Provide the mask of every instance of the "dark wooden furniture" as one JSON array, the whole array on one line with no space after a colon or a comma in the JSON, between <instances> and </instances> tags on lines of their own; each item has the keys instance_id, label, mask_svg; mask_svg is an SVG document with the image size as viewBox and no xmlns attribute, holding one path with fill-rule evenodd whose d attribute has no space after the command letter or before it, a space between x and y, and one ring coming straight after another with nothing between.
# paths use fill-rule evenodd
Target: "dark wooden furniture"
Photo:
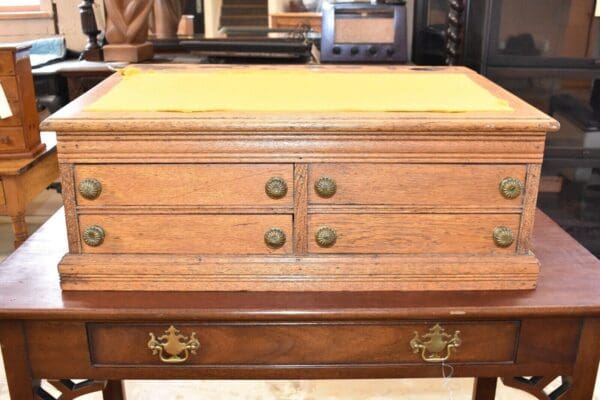
<instances>
[{"instance_id":1,"label":"dark wooden furniture","mask_svg":"<svg viewBox=\"0 0 600 400\"><path fill-rule=\"evenodd\" d=\"M446 362L453 365L455 377L477 376L473 400L494 399L497 376L506 384L525 390L540 399L591 400L600 354L600 262L542 213L537 214L533 245L542 265L539 286L533 291L479 292L327 292L313 293L291 292L61 292L56 265L67 249L64 217L60 211L0 266L0 339L12 400L46 399L39 388L41 378L50 380L71 398L90 391L104 389L104 399L124 399L120 379L337 379L437 377L441 375L439 362L426 362L410 348L416 331L422 335L437 324L451 334L459 331L460 344ZM157 346L160 337L171 325L180 331L189 347L176 349ZM552 395L543 394L542 389L556 377L562 377L562 386ZM68 378L90 378L87 382L72 385ZM162 342L176 334L171 328ZM157 340L151 341L150 332Z\"/></svg>"},{"instance_id":2,"label":"dark wooden furniture","mask_svg":"<svg viewBox=\"0 0 600 400\"><path fill-rule=\"evenodd\" d=\"M55 134L48 132L42 132L42 141L45 146L45 151L33 158L0 160L0 215L8 215L11 219L15 239L14 243L15 247L19 247L28 236L28 230L25 218L26 208L33 198L59 178L58 161Z\"/></svg>"},{"instance_id":3,"label":"dark wooden furniture","mask_svg":"<svg viewBox=\"0 0 600 400\"><path fill-rule=\"evenodd\" d=\"M0 160L8 159L31 158L43 152L46 146L40 141L39 121L30 62L29 57L29 46L0 46L0 82L7 98L13 115L7 118L0 119Z\"/></svg>"}]
</instances>

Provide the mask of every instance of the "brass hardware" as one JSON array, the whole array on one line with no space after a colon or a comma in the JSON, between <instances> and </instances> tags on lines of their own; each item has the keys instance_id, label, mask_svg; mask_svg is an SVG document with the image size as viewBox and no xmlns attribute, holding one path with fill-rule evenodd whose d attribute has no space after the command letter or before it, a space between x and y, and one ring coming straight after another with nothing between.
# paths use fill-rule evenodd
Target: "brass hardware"
<instances>
[{"instance_id":1,"label":"brass hardware","mask_svg":"<svg viewBox=\"0 0 600 400\"><path fill-rule=\"evenodd\" d=\"M103 242L105 238L105 231L101 226L97 225L93 225L86 228L83 233L83 240L88 246L95 247L100 246Z\"/></svg>"},{"instance_id":2,"label":"brass hardware","mask_svg":"<svg viewBox=\"0 0 600 400\"><path fill-rule=\"evenodd\" d=\"M324 247L326 248L331 247L335 244L337 239L337 235L335 230L328 226L321 226L317 231L315 235L315 239L317 243L320 247Z\"/></svg>"},{"instance_id":3,"label":"brass hardware","mask_svg":"<svg viewBox=\"0 0 600 400\"><path fill-rule=\"evenodd\" d=\"M286 196L288 188L286 181L281 177L276 176L270 178L265 185L265 191L268 196L274 199L280 199Z\"/></svg>"},{"instance_id":4,"label":"brass hardware","mask_svg":"<svg viewBox=\"0 0 600 400\"><path fill-rule=\"evenodd\" d=\"M510 246L514 241L514 236L513 232L510 228L502 226L494 227L493 234L493 239L495 244L499 247L505 248Z\"/></svg>"},{"instance_id":5,"label":"brass hardware","mask_svg":"<svg viewBox=\"0 0 600 400\"><path fill-rule=\"evenodd\" d=\"M502 196L508 199L514 199L518 197L522 192L522 184L519 180L515 178L507 177L501 181L499 186L500 192Z\"/></svg>"},{"instance_id":6,"label":"brass hardware","mask_svg":"<svg viewBox=\"0 0 600 400\"><path fill-rule=\"evenodd\" d=\"M189 338L183 335L172 325L164 332L164 334L157 339L153 333L149 333L150 339L147 344L153 355L159 355L160 360L165 363L182 363L188 360L190 354L196 354L196 352L200 347L200 343L197 339L194 331Z\"/></svg>"},{"instance_id":7,"label":"brass hardware","mask_svg":"<svg viewBox=\"0 0 600 400\"><path fill-rule=\"evenodd\" d=\"M449 334L438 324L429 329L430 332L421 336L417 331L414 332L415 336L410 342L410 346L414 353L421 353L422 359L426 362L433 362L431 363L443 362L449 359L452 351L459 347L463 343L459 336L460 331L455 331L454 335Z\"/></svg>"},{"instance_id":8,"label":"brass hardware","mask_svg":"<svg viewBox=\"0 0 600 400\"><path fill-rule=\"evenodd\" d=\"M264 238L265 243L270 247L274 249L280 248L284 245L286 241L286 237L285 233L282 229L278 228L271 228L265 233Z\"/></svg>"},{"instance_id":9,"label":"brass hardware","mask_svg":"<svg viewBox=\"0 0 600 400\"><path fill-rule=\"evenodd\" d=\"M81 196L89 200L93 200L99 197L100 193L101 195L102 187L101 182L94 178L86 178L79 183L79 191Z\"/></svg>"},{"instance_id":10,"label":"brass hardware","mask_svg":"<svg viewBox=\"0 0 600 400\"><path fill-rule=\"evenodd\" d=\"M323 176L316 181L314 185L315 190L317 194L321 197L325 198L329 198L333 196L336 192L337 188L336 182L331 177Z\"/></svg>"}]
</instances>

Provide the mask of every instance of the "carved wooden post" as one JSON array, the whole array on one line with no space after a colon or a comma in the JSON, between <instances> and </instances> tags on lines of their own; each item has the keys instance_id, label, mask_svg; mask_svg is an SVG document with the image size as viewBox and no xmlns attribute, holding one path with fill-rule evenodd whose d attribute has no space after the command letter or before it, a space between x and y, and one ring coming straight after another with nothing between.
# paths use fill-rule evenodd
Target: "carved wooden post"
<instances>
[{"instance_id":1,"label":"carved wooden post","mask_svg":"<svg viewBox=\"0 0 600 400\"><path fill-rule=\"evenodd\" d=\"M104 57L106 61L120 61L137 62L152 58L153 54L153 48L151 43L147 41L148 33L148 24L149 14L152 8L153 0L105 0L105 6L107 15L106 28L106 38L109 44L104 47Z\"/></svg>"},{"instance_id":2,"label":"carved wooden post","mask_svg":"<svg viewBox=\"0 0 600 400\"><path fill-rule=\"evenodd\" d=\"M87 37L87 42L85 47L80 56L80 60L83 59L90 61L102 61L102 55L101 48L98 42L97 37L100 32L97 26L93 5L94 5L94 0L83 0L78 6L80 14L82 30Z\"/></svg>"},{"instance_id":3,"label":"carved wooden post","mask_svg":"<svg viewBox=\"0 0 600 400\"><path fill-rule=\"evenodd\" d=\"M154 18L154 31L157 38L172 38L177 36L177 30L182 14L183 5L181 0L154 0L154 6L153 10Z\"/></svg>"},{"instance_id":4,"label":"carved wooden post","mask_svg":"<svg viewBox=\"0 0 600 400\"><path fill-rule=\"evenodd\" d=\"M446 33L446 65L454 65L457 63L463 35L463 22L464 24L463 14L465 6L465 0L448 0L449 2L450 10L448 16L448 27Z\"/></svg>"}]
</instances>

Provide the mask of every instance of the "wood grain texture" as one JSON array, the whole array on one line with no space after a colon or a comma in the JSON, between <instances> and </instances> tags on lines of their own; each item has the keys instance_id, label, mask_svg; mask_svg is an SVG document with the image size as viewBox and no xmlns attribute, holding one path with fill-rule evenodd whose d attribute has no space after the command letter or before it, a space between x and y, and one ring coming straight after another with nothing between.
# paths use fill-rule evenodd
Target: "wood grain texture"
<instances>
[{"instance_id":1,"label":"wood grain texture","mask_svg":"<svg viewBox=\"0 0 600 400\"><path fill-rule=\"evenodd\" d=\"M68 245L70 253L80 253L82 250L81 239L78 219L76 209L76 193L74 173L74 167L72 164L64 163L60 163L59 166L61 178L62 197L65 213L65 219L68 235Z\"/></svg>"},{"instance_id":2,"label":"wood grain texture","mask_svg":"<svg viewBox=\"0 0 600 400\"><path fill-rule=\"evenodd\" d=\"M223 207L244 205L259 208L263 206L278 207L291 207L293 203L294 182L292 165L240 164L205 164L201 165L171 164L166 165L148 164L124 165L105 165L76 165L75 170L75 185L87 178L97 179L102 185L102 192L97 199L87 200L77 191L76 196L77 204L81 206L163 206L167 205L200 206L216 206ZM288 185L288 194L280 199L274 199L268 196L265 190L265 185L271 177L282 177Z\"/></svg>"},{"instance_id":3,"label":"wood grain texture","mask_svg":"<svg viewBox=\"0 0 600 400\"><path fill-rule=\"evenodd\" d=\"M6 376L9 394L11 399L33 400L33 385L34 383L29 365L27 347L22 321L0 321L0 339L3 361L11 367L6 370Z\"/></svg>"},{"instance_id":4,"label":"wood grain texture","mask_svg":"<svg viewBox=\"0 0 600 400\"><path fill-rule=\"evenodd\" d=\"M69 255L64 257L59 266L62 287L66 290L144 290L167 291L172 290L195 291L357 291L408 290L416 291L439 290L474 290L531 289L535 287L539 266L534 256L438 256L355 256L269 257L204 257L165 255L146 256L141 264L139 255Z\"/></svg>"},{"instance_id":5,"label":"wood grain texture","mask_svg":"<svg viewBox=\"0 0 600 400\"><path fill-rule=\"evenodd\" d=\"M535 210L537 205L537 201L538 191L541 174L541 164L531 164L527 166L527 176L525 184L525 197L523 205L523 212L520 224L519 233L517 244L517 251L520 253L527 253L530 249L530 241L533 230Z\"/></svg>"},{"instance_id":6,"label":"wood grain texture","mask_svg":"<svg viewBox=\"0 0 600 400\"><path fill-rule=\"evenodd\" d=\"M525 165L447 165L433 164L421 165L387 164L366 165L358 164L336 164L311 164L309 171L309 204L360 205L377 205L388 204L418 207L452 207L520 208L523 196L508 201L500 194L499 185L503 178L512 177L525 183ZM319 197L314 188L315 182L324 175L335 180L337 187L336 194L329 198Z\"/></svg>"},{"instance_id":7,"label":"wood grain texture","mask_svg":"<svg viewBox=\"0 0 600 400\"><path fill-rule=\"evenodd\" d=\"M294 254L299 255L305 255L308 250L308 243L309 239L308 234L308 212L307 208L308 204L308 164L296 164L294 167Z\"/></svg>"},{"instance_id":8,"label":"wood grain texture","mask_svg":"<svg viewBox=\"0 0 600 400\"><path fill-rule=\"evenodd\" d=\"M511 228L516 236L518 232L519 214L498 214L478 215L474 214L460 215L428 214L334 214L310 214L309 219L309 253L333 253L356 254L364 253L429 254L459 253L466 254L507 254L516 252L514 244L506 248L500 248L495 245L492 238L492 230L499 225ZM329 226L336 231L338 241L331 247L327 248L319 247L314 238L315 233L322 226Z\"/></svg>"},{"instance_id":9,"label":"wood grain texture","mask_svg":"<svg viewBox=\"0 0 600 400\"><path fill-rule=\"evenodd\" d=\"M289 254L292 250L292 215L122 215L82 215L78 218L81 232L91 225L100 225L106 233L104 243L97 247L92 247L82 244L84 253L94 253L189 254L279 254ZM272 227L280 228L286 233L287 241L280 249L271 249L264 243L264 235Z\"/></svg>"},{"instance_id":10,"label":"wood grain texture","mask_svg":"<svg viewBox=\"0 0 600 400\"><path fill-rule=\"evenodd\" d=\"M303 323L287 324L274 323L200 324L184 321L174 324L186 337L195 331L201 347L197 355L191 355L186 365L285 365L291 362L308 365L347 364L417 364L426 365L419 354L414 354L409 345L415 331L424 334L439 321L428 321L417 323L391 323L333 324ZM148 333L153 332L157 337L170 326L163 324L90 324L89 329L92 365L143 365L152 366L161 365L161 361L147 349ZM450 357L450 363L499 362L513 362L519 324L511 321L498 322L459 323L442 321L441 325L451 334L458 330L464 342Z\"/></svg>"},{"instance_id":11,"label":"wood grain texture","mask_svg":"<svg viewBox=\"0 0 600 400\"><path fill-rule=\"evenodd\" d=\"M476 378L474 381L474 385L473 389L472 400L494 400L496 397L497 380L498 382L497 376L492 378Z\"/></svg>"},{"instance_id":12,"label":"wood grain texture","mask_svg":"<svg viewBox=\"0 0 600 400\"><path fill-rule=\"evenodd\" d=\"M573 372L572 388L567 395L566 399L571 400L592 398L594 394L595 383L598 370L598 365L600 361L600 349L598 345L598 340L600 333L600 318L591 318L584 321L582 328L579 346Z\"/></svg>"},{"instance_id":13,"label":"wood grain texture","mask_svg":"<svg viewBox=\"0 0 600 400\"><path fill-rule=\"evenodd\" d=\"M272 134L260 130L250 135L237 132L222 134L187 133L183 134L165 132L147 133L152 141L131 132L117 132L113 135L88 133L66 134L59 132L59 153L63 162L104 163L152 163L219 163L226 162L237 163L346 162L369 163L499 163L503 164L518 163L542 163L545 134L539 132L529 140L515 133L507 134L497 133L485 135L480 132L466 136L462 134L432 135L422 131L413 135L388 132L364 134L354 133L333 135L327 132L298 134L282 131Z\"/></svg>"}]
</instances>

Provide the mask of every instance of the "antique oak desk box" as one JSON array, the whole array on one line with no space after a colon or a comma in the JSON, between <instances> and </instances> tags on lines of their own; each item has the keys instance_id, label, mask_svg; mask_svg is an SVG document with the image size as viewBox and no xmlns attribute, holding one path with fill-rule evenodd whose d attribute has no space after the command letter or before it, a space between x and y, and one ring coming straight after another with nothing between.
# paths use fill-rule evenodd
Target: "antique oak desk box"
<instances>
[{"instance_id":1,"label":"antique oak desk box","mask_svg":"<svg viewBox=\"0 0 600 400\"><path fill-rule=\"evenodd\" d=\"M221 67L149 66L142 70L130 69L113 76L45 121L42 128L57 131L70 252L59 263L62 288L72 290L439 290L532 289L536 284L539 266L530 244L545 134L558 128L557 122L472 71L462 68L360 67Z\"/></svg>"}]
</instances>

